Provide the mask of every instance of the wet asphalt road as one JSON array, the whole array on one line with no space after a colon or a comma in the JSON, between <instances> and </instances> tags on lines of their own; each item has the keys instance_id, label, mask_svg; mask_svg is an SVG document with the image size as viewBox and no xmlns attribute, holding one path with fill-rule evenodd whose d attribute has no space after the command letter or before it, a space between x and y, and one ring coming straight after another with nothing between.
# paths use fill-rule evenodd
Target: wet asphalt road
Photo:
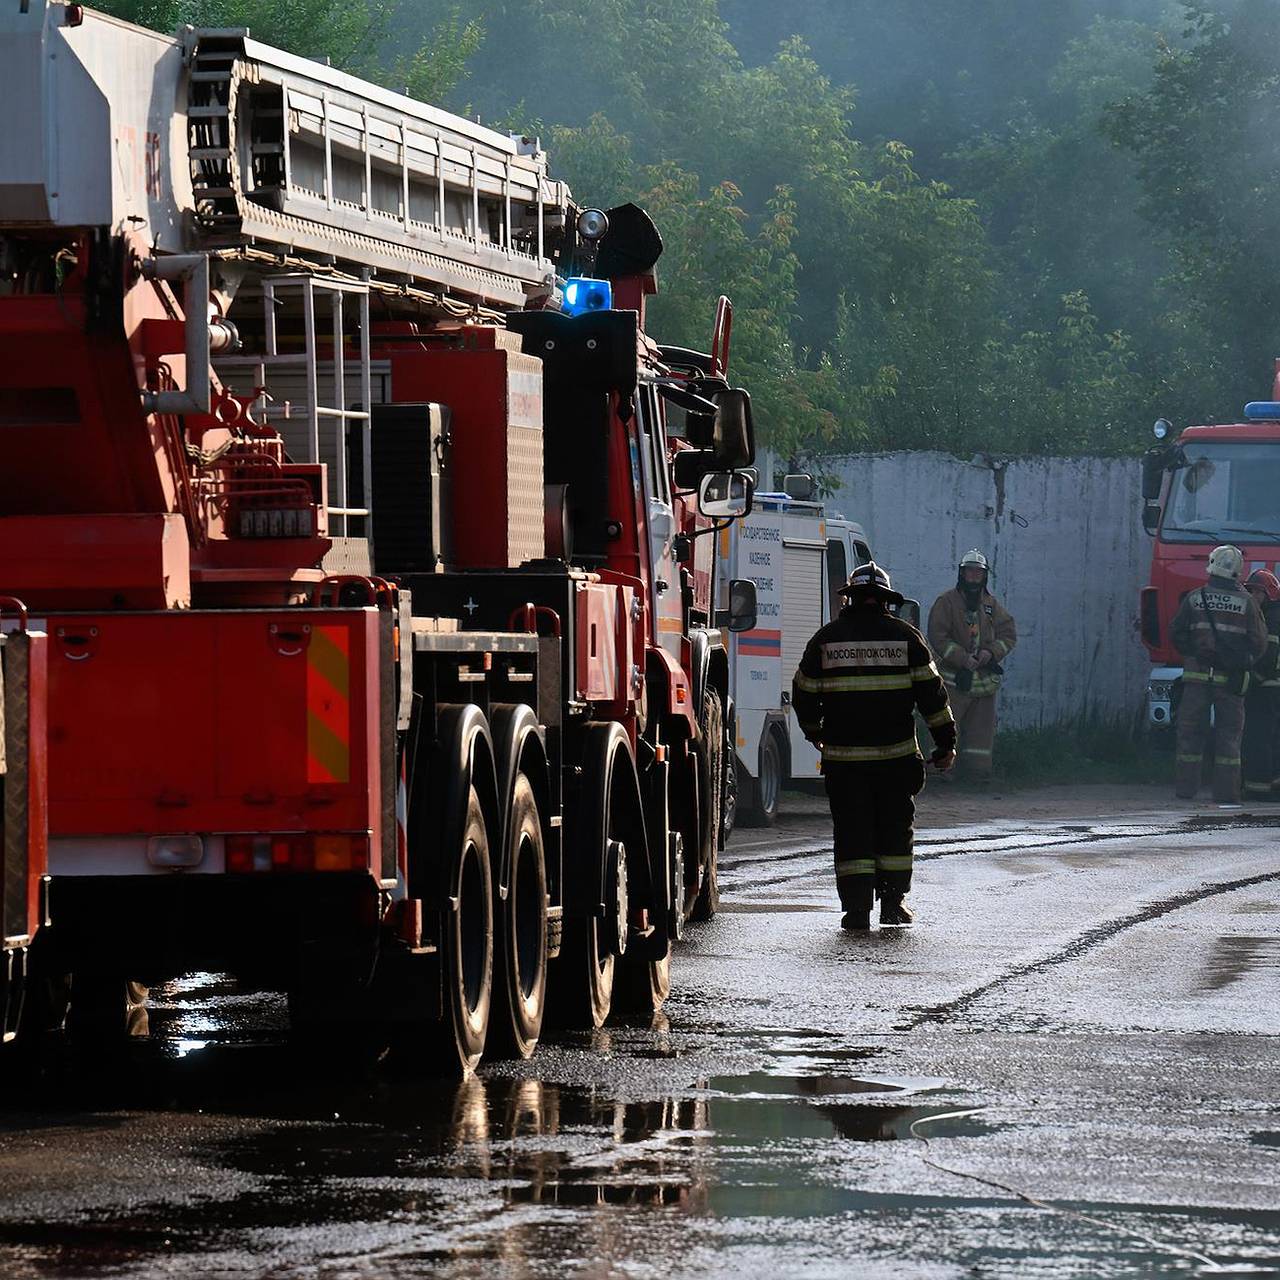
<instances>
[{"instance_id":1,"label":"wet asphalt road","mask_svg":"<svg viewBox=\"0 0 1280 1280\"><path fill-rule=\"evenodd\" d=\"M1005 824L924 832L918 848L916 930L840 934L822 823L738 835L724 862L724 912L681 946L665 1017L654 1027L623 1027L542 1046L532 1063L495 1065L461 1088L391 1078L376 1066L301 1061L285 1042L281 1002L203 975L154 993L150 1034L111 1062L55 1052L0 1101L0 1276L513 1276L1109 1276L1280 1274L1280 827L1264 817L1213 814L1189 821L1142 814L1122 820Z\"/></svg>"}]
</instances>

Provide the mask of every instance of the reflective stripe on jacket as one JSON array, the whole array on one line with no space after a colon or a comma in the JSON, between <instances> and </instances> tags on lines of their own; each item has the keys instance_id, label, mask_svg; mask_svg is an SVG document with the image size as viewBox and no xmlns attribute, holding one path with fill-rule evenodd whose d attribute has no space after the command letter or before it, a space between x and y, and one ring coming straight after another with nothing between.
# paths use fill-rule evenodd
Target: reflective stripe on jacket
<instances>
[{"instance_id":1,"label":"reflective stripe on jacket","mask_svg":"<svg viewBox=\"0 0 1280 1280\"><path fill-rule=\"evenodd\" d=\"M793 706L802 731L810 741L821 744L824 761L863 762L898 759L917 755L914 714L919 709L939 750L954 750L956 733L945 687L922 635L913 626L873 605L847 607L810 640L793 681Z\"/></svg>"}]
</instances>

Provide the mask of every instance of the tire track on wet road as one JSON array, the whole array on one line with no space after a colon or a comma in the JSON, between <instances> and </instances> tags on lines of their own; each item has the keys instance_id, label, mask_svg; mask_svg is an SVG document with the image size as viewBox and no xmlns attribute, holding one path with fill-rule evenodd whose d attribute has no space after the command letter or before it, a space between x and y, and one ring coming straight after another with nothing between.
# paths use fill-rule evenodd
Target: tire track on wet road
<instances>
[{"instance_id":1,"label":"tire track on wet road","mask_svg":"<svg viewBox=\"0 0 1280 1280\"><path fill-rule=\"evenodd\" d=\"M1216 820L1197 818L1162 824L1129 824L1083 829L1078 825L1035 830L1007 831L932 839L917 837L915 861L924 862L969 854L986 855L1000 853L1033 854L1045 850L1097 844L1138 837L1154 838L1238 829L1261 829L1280 825L1280 818L1235 817ZM821 846L779 853L719 861L719 871L729 877L726 886L738 891L772 888L795 881L805 873L798 867L783 874L738 881L733 873L757 865L767 866L831 859L833 846L829 841ZM1036 836L1035 843L1018 843L1025 836Z\"/></svg>"},{"instance_id":2,"label":"tire track on wet road","mask_svg":"<svg viewBox=\"0 0 1280 1280\"><path fill-rule=\"evenodd\" d=\"M1150 903L1144 908L1087 929L1067 944L1046 956L1016 966L951 1000L935 1005L916 1008L901 1028L907 1030L931 1023L944 1022L969 1009L989 995L1021 979L1042 973L1077 959L1127 930L1214 897L1267 883L1280 882L1280 869L1226 881L1214 882Z\"/></svg>"}]
</instances>

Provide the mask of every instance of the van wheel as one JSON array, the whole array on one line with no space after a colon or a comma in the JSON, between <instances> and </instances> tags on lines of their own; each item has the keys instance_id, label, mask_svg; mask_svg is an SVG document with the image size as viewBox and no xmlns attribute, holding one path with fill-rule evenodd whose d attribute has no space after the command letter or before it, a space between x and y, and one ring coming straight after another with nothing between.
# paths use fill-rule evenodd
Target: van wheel
<instances>
[{"instance_id":1,"label":"van wheel","mask_svg":"<svg viewBox=\"0 0 1280 1280\"><path fill-rule=\"evenodd\" d=\"M754 802L751 815L754 826L771 827L776 824L783 781L782 754L776 734L771 728L761 741L758 779L754 791Z\"/></svg>"},{"instance_id":2,"label":"van wheel","mask_svg":"<svg viewBox=\"0 0 1280 1280\"><path fill-rule=\"evenodd\" d=\"M506 901L499 903L495 970L499 987L490 1036L496 1048L518 1058L529 1058L536 1047L543 1025L547 975L547 870L541 825L533 789L525 773L516 777L509 821L509 877Z\"/></svg>"}]
</instances>

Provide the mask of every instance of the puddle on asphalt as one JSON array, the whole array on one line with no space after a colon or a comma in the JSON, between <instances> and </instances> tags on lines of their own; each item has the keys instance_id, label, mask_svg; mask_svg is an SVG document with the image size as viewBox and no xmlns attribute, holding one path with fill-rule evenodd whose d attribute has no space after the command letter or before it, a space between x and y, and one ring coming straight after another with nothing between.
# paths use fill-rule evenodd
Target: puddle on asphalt
<instances>
[{"instance_id":1,"label":"puddle on asphalt","mask_svg":"<svg viewBox=\"0 0 1280 1280\"><path fill-rule=\"evenodd\" d=\"M629 1261L631 1244L658 1238L654 1273L676 1268L692 1232L805 1235L849 1216L883 1225L939 1210L991 1213L1009 1202L980 1192L916 1194L915 1162L906 1177L885 1177L886 1161L908 1159L883 1143L912 1144L914 1124L934 1143L980 1141L1002 1128L979 1114L956 1114L949 1079L876 1072L872 1059L893 1060L885 1045L833 1047L820 1029L762 1027L734 1033L776 1069L686 1078L669 1095L623 1098L603 1086L524 1078L531 1066L499 1069L459 1086L405 1079L365 1062L320 1070L279 1042L248 1042L239 1019L228 1037L176 1058L164 1042L134 1043L115 1059L56 1063L23 1096L23 1111L0 1105L9 1169L18 1143L33 1165L45 1159L52 1131L64 1118L94 1134L95 1158L131 1191L131 1207L96 1207L91 1183L57 1191L58 1216L28 1211L0 1222L0 1275L15 1258L31 1274L86 1277L212 1270L260 1274L287 1257L291 1275L323 1268L354 1276L417 1276L438 1270L461 1275L513 1259L542 1275L607 1237ZM610 1043L610 1056L639 1063L667 1056L674 1037L622 1031ZM158 1021L188 1036L208 1013L194 991L169 991ZM576 1047L554 1046L543 1060L543 1072L575 1068ZM1276 1145L1274 1131L1253 1135L1260 1145ZM200 1189L198 1199L183 1193L185 1179Z\"/></svg>"},{"instance_id":2,"label":"puddle on asphalt","mask_svg":"<svg viewBox=\"0 0 1280 1280\"><path fill-rule=\"evenodd\" d=\"M1214 944L1212 954L1201 970L1198 990L1205 992L1220 991L1254 973L1271 969L1280 969L1280 936L1221 935Z\"/></svg>"}]
</instances>

